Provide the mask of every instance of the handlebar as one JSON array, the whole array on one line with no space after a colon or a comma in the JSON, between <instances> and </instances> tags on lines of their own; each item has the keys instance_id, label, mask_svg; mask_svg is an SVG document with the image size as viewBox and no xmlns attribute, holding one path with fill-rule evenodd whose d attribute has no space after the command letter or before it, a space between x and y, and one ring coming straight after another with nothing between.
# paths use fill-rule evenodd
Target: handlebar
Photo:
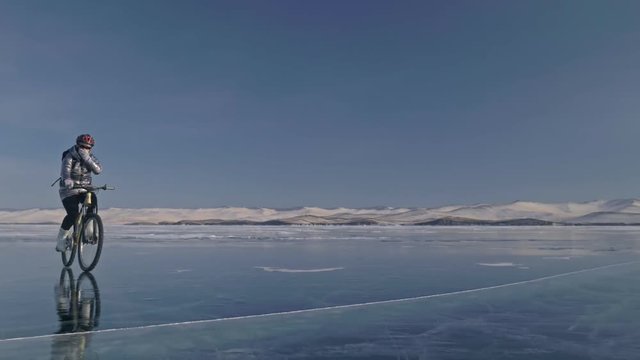
<instances>
[{"instance_id":1,"label":"handlebar","mask_svg":"<svg viewBox=\"0 0 640 360\"><path fill-rule=\"evenodd\" d=\"M115 190L115 187L111 187L105 184L106 185L100 186L74 186L73 189L83 189L91 192L101 190Z\"/></svg>"}]
</instances>

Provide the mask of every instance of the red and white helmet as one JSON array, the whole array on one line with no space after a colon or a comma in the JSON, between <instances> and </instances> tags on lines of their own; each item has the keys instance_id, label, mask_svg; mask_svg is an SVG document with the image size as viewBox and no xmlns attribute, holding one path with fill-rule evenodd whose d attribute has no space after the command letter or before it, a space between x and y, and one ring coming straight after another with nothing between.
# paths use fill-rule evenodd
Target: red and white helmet
<instances>
[{"instance_id":1,"label":"red and white helmet","mask_svg":"<svg viewBox=\"0 0 640 360\"><path fill-rule=\"evenodd\" d=\"M95 141L93 137L89 134L81 134L83 135L79 135L76 139L76 143L78 146L91 148L95 145Z\"/></svg>"}]
</instances>

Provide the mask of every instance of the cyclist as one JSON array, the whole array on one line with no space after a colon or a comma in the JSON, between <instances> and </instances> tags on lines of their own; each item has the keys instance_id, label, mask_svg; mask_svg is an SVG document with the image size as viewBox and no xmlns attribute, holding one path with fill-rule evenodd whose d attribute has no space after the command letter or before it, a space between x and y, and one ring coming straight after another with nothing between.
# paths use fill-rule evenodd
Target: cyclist
<instances>
[{"instance_id":1,"label":"cyclist","mask_svg":"<svg viewBox=\"0 0 640 360\"><path fill-rule=\"evenodd\" d=\"M90 186L92 182L91 174L98 174L102 172L102 167L97 159L92 153L92 149L95 144L94 138L88 134L81 134L76 139L76 144L67 150L62 155L62 162L59 194L67 214L63 220L57 238L56 251L60 252L65 251L66 245L66 240L71 237L72 232L71 228L79 213L79 206L84 200L88 191L77 187L86 186ZM92 197L93 202L91 206L90 211L97 205L97 198L94 193Z\"/></svg>"}]
</instances>

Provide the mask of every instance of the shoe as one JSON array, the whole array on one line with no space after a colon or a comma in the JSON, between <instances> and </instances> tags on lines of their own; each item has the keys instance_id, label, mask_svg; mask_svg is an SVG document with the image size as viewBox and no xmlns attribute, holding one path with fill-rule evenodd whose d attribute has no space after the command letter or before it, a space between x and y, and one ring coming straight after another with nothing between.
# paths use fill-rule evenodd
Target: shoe
<instances>
[{"instance_id":1,"label":"shoe","mask_svg":"<svg viewBox=\"0 0 640 360\"><path fill-rule=\"evenodd\" d=\"M60 227L57 239L56 251L61 252L65 251L67 247L67 239L71 236L72 230L73 229L65 230L61 228Z\"/></svg>"}]
</instances>

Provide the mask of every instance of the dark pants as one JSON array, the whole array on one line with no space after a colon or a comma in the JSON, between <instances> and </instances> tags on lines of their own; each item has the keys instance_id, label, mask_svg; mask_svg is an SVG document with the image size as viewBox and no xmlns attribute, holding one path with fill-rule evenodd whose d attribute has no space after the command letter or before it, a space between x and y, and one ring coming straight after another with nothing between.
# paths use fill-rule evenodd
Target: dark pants
<instances>
[{"instance_id":1,"label":"dark pants","mask_svg":"<svg viewBox=\"0 0 640 360\"><path fill-rule=\"evenodd\" d=\"M69 230L73 225L79 213L79 205L83 203L85 199L87 193L83 193L64 198L62 202L67 214L63 220L61 228L65 230ZM94 192L92 198L92 203L87 212L93 212L97 206L98 202L97 196Z\"/></svg>"}]
</instances>

